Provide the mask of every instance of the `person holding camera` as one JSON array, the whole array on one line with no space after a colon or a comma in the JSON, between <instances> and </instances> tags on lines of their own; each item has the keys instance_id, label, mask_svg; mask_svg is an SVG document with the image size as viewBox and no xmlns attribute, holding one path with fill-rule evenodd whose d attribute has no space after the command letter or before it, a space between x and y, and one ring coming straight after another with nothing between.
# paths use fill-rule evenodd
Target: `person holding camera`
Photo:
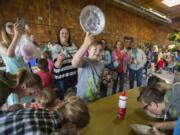
<instances>
[{"instance_id":1,"label":"person holding camera","mask_svg":"<svg viewBox=\"0 0 180 135\"><path fill-rule=\"evenodd\" d=\"M4 62L6 67L6 71L12 73L12 74L16 73L16 72L19 68L26 67L26 65L22 57L19 57L15 56L15 49L21 37L24 32L24 28L18 22L14 24L13 22L9 21L8 21L4 23L1 30L2 41L0 43L0 54Z\"/></svg>"},{"instance_id":2,"label":"person holding camera","mask_svg":"<svg viewBox=\"0 0 180 135\"><path fill-rule=\"evenodd\" d=\"M142 84L143 68L146 63L147 59L145 54L144 51L138 48L137 45L134 44L131 51L130 52L130 62L129 77L130 81L129 79L129 83L131 90L134 86L134 82L136 78L137 81L137 87L140 87Z\"/></svg>"}]
</instances>

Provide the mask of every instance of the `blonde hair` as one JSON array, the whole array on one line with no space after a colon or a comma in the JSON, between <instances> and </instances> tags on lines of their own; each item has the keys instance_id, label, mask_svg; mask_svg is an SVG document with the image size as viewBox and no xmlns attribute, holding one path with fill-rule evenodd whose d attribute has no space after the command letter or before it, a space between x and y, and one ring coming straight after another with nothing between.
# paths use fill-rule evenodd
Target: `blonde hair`
<instances>
[{"instance_id":1,"label":"blonde hair","mask_svg":"<svg viewBox=\"0 0 180 135\"><path fill-rule=\"evenodd\" d=\"M69 135L73 134L74 131L68 130L70 129L65 126L66 125L69 123L75 124L76 128L80 128L81 129L85 127L89 123L90 117L87 105L86 104L83 100L80 99L80 97L74 96L66 96L65 98L57 108L56 111L59 115L62 125L62 127L59 133L61 135L65 135L69 134Z\"/></svg>"},{"instance_id":2,"label":"blonde hair","mask_svg":"<svg viewBox=\"0 0 180 135\"><path fill-rule=\"evenodd\" d=\"M1 31L2 41L2 45L7 48L8 48L11 42L10 38L7 33L6 30L6 25L8 22L12 22L10 21L6 21L2 26Z\"/></svg>"},{"instance_id":3,"label":"blonde hair","mask_svg":"<svg viewBox=\"0 0 180 135\"><path fill-rule=\"evenodd\" d=\"M44 88L40 93L38 99L38 101L41 105L43 107L48 109L48 108L52 107L52 106L54 102L57 98L56 92L53 90L49 88Z\"/></svg>"},{"instance_id":4,"label":"blonde hair","mask_svg":"<svg viewBox=\"0 0 180 135\"><path fill-rule=\"evenodd\" d=\"M2 26L1 29L1 31L2 43L0 44L4 45L2 46L8 48L11 42L11 40L7 32L6 31L6 25L8 22L12 22L13 23L12 21L5 21ZM25 28L25 30L27 34L31 32L31 31L28 25L26 23Z\"/></svg>"}]
</instances>

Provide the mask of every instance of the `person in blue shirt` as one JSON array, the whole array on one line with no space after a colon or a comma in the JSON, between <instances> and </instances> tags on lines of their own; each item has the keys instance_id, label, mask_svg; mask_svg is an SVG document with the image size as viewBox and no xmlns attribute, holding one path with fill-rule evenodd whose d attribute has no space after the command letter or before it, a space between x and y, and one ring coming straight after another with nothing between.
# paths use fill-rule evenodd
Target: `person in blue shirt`
<instances>
[{"instance_id":1,"label":"person in blue shirt","mask_svg":"<svg viewBox=\"0 0 180 135\"><path fill-rule=\"evenodd\" d=\"M180 131L180 117L179 117L176 123L176 126L173 132L173 135L179 135Z\"/></svg>"}]
</instances>

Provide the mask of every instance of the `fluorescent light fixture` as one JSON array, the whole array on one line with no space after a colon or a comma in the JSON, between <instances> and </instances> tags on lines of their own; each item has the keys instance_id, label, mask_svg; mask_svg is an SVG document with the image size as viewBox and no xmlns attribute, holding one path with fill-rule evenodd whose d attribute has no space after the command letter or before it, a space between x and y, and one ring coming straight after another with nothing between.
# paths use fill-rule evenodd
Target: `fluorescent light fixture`
<instances>
[{"instance_id":1,"label":"fluorescent light fixture","mask_svg":"<svg viewBox=\"0 0 180 135\"><path fill-rule=\"evenodd\" d=\"M173 7L174 6L180 5L180 0L163 0L162 3L163 3L169 7Z\"/></svg>"}]
</instances>

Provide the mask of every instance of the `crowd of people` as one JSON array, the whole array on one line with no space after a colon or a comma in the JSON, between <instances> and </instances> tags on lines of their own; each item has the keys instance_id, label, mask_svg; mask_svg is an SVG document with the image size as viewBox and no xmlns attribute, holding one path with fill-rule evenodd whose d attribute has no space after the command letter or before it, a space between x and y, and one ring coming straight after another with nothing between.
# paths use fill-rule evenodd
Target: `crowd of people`
<instances>
[{"instance_id":1,"label":"crowd of people","mask_svg":"<svg viewBox=\"0 0 180 135\"><path fill-rule=\"evenodd\" d=\"M174 119L178 118L179 111L173 112L169 109L173 107L178 109L178 104L174 104L172 98L176 101L180 99L172 96L178 95L179 84L174 84L166 89L163 87L159 87L159 82L150 81L154 71L160 73L164 70L167 70L171 75L175 71L179 71L178 63L180 60L180 53L176 52L174 54L168 51L157 50L153 48L140 48L134 43L128 46L125 45L123 41L118 40L113 46L109 46L106 40L104 39L97 41L94 36L87 32L82 44L79 49L71 40L71 35L69 29L65 27L60 28L57 33L57 42L54 44L47 43L49 44L41 49L33 34L29 32L27 28L23 28L17 23L8 21L3 24L1 32L2 40L0 43L0 54L6 67L6 71L0 71L0 106L2 111L0 111L0 133L8 135L9 134L45 134L74 135L78 134L89 122L90 117L87 105L87 102L93 101L124 90L124 85L129 82L129 88L132 89L135 87L135 81L137 87L145 86L142 91L138 99L152 112L154 106L161 107L159 113L165 113L169 119L169 117ZM24 34L29 39L34 46L36 53L30 57L25 57L25 55L16 55L18 45ZM148 80L144 85L143 80ZM150 92L153 96L148 96ZM26 55L29 54L26 49ZM169 95L173 97L165 97ZM166 100L164 102L164 96Z\"/></svg>"}]
</instances>

